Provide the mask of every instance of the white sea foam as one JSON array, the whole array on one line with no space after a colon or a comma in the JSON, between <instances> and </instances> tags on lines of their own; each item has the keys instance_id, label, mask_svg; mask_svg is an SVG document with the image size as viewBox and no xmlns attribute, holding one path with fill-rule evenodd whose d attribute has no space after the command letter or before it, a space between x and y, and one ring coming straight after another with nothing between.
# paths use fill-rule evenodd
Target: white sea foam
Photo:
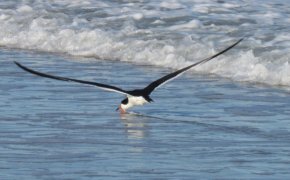
<instances>
[{"instance_id":1,"label":"white sea foam","mask_svg":"<svg viewBox=\"0 0 290 180\"><path fill-rule=\"evenodd\" d=\"M170 1L166 0L168 1L163 1L160 3L160 7L164 8L173 9L181 9L186 7L180 3L176 0L168 0Z\"/></svg>"},{"instance_id":2,"label":"white sea foam","mask_svg":"<svg viewBox=\"0 0 290 180\"><path fill-rule=\"evenodd\" d=\"M169 29L172 30L181 30L179 31L186 30L191 30L197 28L198 28L203 25L202 24L199 20L191 20L191 21L184 24L171 26Z\"/></svg>"},{"instance_id":3,"label":"white sea foam","mask_svg":"<svg viewBox=\"0 0 290 180\"><path fill-rule=\"evenodd\" d=\"M88 0L84 1L78 0L33 1L19 0L19 1L0 2L0 46L63 53L78 56L86 56L104 59L126 61L139 64L147 64L177 69L207 57L223 49L243 36L249 36L240 45L216 60L195 68L199 73L212 73L238 81L245 81L290 86L290 75L289 59L290 55L289 12L290 5L285 1L279 1L275 4L271 1L253 1L246 0L227 3L220 1L205 1L197 0L193 1L181 0L161 1L125 1L119 2ZM264 6L257 6L262 2Z\"/></svg>"},{"instance_id":4,"label":"white sea foam","mask_svg":"<svg viewBox=\"0 0 290 180\"><path fill-rule=\"evenodd\" d=\"M18 8L17 9L16 11L20 13L28 13L33 11L33 10L30 6L26 5L24 5Z\"/></svg>"}]
</instances>

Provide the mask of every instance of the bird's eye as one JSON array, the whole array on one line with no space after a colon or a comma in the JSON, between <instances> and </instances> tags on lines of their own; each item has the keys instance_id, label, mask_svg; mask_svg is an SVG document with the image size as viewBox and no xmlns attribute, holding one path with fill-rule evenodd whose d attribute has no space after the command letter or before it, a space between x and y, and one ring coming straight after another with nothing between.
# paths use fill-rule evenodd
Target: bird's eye
<instances>
[{"instance_id":1,"label":"bird's eye","mask_svg":"<svg viewBox=\"0 0 290 180\"><path fill-rule=\"evenodd\" d=\"M123 102L120 103L124 104L128 104L128 98L127 98L121 101Z\"/></svg>"}]
</instances>

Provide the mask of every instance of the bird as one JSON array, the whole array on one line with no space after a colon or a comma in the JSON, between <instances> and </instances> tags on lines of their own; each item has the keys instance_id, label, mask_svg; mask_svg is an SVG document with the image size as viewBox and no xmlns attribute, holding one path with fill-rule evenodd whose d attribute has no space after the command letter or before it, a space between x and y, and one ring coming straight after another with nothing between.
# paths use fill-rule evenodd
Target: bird
<instances>
[{"instance_id":1,"label":"bird","mask_svg":"<svg viewBox=\"0 0 290 180\"><path fill-rule=\"evenodd\" d=\"M166 75L152 82L144 88L137 89L131 90L125 90L121 88L111 85L95 82L64 77L43 73L29 68L23 65L16 61L13 62L20 68L32 74L46 78L54 79L56 80L72 82L90 85L100 88L107 91L117 92L126 96L121 102L116 111L120 111L120 114L125 114L129 108L131 108L134 106L140 106L149 103L154 102L150 95L155 89L174 79L187 71L192 68L196 66L207 62L226 52L241 42L244 38L241 38L233 44L221 51L209 57L199 61L195 63L180 69Z\"/></svg>"}]
</instances>

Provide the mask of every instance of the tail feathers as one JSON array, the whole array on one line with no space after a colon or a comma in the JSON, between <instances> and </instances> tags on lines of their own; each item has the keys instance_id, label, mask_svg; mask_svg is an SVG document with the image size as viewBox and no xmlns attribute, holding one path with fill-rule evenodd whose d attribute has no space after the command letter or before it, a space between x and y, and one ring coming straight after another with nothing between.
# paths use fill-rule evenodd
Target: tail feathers
<instances>
[{"instance_id":1,"label":"tail feathers","mask_svg":"<svg viewBox=\"0 0 290 180\"><path fill-rule=\"evenodd\" d=\"M150 102L148 103L154 102L152 98L151 100L151 97L147 96L143 97L147 100L146 101Z\"/></svg>"}]
</instances>

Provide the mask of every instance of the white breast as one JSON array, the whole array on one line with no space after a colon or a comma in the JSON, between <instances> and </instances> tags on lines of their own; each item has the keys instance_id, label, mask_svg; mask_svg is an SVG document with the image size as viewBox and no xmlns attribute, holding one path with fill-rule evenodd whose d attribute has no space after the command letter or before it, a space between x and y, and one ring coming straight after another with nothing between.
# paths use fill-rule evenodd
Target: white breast
<instances>
[{"instance_id":1,"label":"white breast","mask_svg":"<svg viewBox=\"0 0 290 180\"><path fill-rule=\"evenodd\" d=\"M145 103L149 103L141 96L136 96L138 97L132 96L128 96L129 104L132 104L133 106L138 105L144 105Z\"/></svg>"},{"instance_id":2,"label":"white breast","mask_svg":"<svg viewBox=\"0 0 290 180\"><path fill-rule=\"evenodd\" d=\"M125 110L126 110L134 106L143 105L146 103L148 103L148 101L147 101L141 96L127 96L128 98L128 103L125 105L121 104L122 108Z\"/></svg>"}]
</instances>

